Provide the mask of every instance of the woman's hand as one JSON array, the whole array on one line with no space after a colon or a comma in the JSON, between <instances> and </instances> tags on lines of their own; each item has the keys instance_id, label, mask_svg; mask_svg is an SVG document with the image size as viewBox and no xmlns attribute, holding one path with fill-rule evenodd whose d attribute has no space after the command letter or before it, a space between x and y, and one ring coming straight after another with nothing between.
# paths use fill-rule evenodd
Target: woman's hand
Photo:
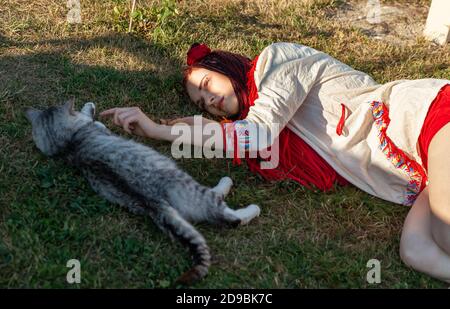
<instances>
[{"instance_id":1,"label":"woman's hand","mask_svg":"<svg viewBox=\"0 0 450 309\"><path fill-rule=\"evenodd\" d=\"M112 117L115 125L120 126L128 133L137 135L145 137L157 138L153 133L158 125L143 113L139 107L128 107L124 108L114 108L103 111L99 115L103 117Z\"/></svg>"}]
</instances>

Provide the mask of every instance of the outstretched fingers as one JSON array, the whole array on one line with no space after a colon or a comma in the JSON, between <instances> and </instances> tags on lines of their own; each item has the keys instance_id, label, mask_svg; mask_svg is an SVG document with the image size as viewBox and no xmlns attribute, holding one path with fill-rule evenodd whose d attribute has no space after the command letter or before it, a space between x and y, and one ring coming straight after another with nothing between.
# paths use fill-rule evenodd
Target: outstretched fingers
<instances>
[{"instance_id":1,"label":"outstretched fingers","mask_svg":"<svg viewBox=\"0 0 450 309\"><path fill-rule=\"evenodd\" d=\"M137 119L137 114L135 109L133 108L113 108L104 111L100 113L100 116L105 117L112 117L113 121L115 125L123 127L123 128L126 132L131 134L134 129L134 127L131 123L135 122Z\"/></svg>"}]
</instances>

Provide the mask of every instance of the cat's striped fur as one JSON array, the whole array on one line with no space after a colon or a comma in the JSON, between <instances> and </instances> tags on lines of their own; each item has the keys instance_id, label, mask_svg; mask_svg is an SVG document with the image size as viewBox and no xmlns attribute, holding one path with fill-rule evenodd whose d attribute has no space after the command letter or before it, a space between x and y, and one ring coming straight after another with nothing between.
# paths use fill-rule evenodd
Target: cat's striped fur
<instances>
[{"instance_id":1,"label":"cat's striped fur","mask_svg":"<svg viewBox=\"0 0 450 309\"><path fill-rule=\"evenodd\" d=\"M95 107L94 103L86 103L80 113L73 110L73 100L61 106L48 108L42 111L32 108L27 109L26 114L33 126L33 138L38 148L46 155L63 157L71 164L81 169L94 190L109 201L127 208L133 213L150 216L158 227L174 239L178 240L189 248L193 256L194 266L179 278L180 283L190 284L206 276L210 263L210 253L204 237L189 223L205 221L215 224L224 224L234 226L247 223L260 213L258 206L253 205L237 210L229 209L224 200L232 184L231 179L225 176L215 188L208 188L196 182L191 176L179 169L173 161L149 147L113 134L102 124L94 120Z\"/></svg>"}]
</instances>

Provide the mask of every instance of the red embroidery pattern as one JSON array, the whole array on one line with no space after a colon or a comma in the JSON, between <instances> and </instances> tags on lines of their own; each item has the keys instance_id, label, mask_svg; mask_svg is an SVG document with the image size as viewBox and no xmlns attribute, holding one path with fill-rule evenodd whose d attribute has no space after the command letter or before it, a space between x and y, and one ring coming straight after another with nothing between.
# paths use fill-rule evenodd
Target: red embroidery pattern
<instances>
[{"instance_id":1,"label":"red embroidery pattern","mask_svg":"<svg viewBox=\"0 0 450 309\"><path fill-rule=\"evenodd\" d=\"M393 143L393 141L387 136L386 132L390 122L389 111L387 107L384 103L376 101L371 102L372 113L378 130L378 137L380 141L379 147L386 156L389 161L397 168L401 169L408 175L410 179L406 189L406 197L404 203L406 205L412 205L421 191L422 191L426 184L427 176L422 166L412 159Z\"/></svg>"}]
</instances>

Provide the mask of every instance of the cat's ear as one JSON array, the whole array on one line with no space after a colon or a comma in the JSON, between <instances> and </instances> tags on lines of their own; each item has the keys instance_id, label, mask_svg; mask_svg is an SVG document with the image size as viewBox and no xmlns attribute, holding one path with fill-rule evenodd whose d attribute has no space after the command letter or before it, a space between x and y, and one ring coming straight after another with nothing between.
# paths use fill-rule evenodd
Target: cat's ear
<instances>
[{"instance_id":1,"label":"cat's ear","mask_svg":"<svg viewBox=\"0 0 450 309\"><path fill-rule=\"evenodd\" d=\"M25 109L25 115L28 120L32 123L37 119L42 112L41 110L31 107L29 107Z\"/></svg>"},{"instance_id":2,"label":"cat's ear","mask_svg":"<svg viewBox=\"0 0 450 309\"><path fill-rule=\"evenodd\" d=\"M73 115L74 113L74 105L75 99L73 98L71 99L70 99L64 103L63 108L71 114Z\"/></svg>"}]
</instances>

